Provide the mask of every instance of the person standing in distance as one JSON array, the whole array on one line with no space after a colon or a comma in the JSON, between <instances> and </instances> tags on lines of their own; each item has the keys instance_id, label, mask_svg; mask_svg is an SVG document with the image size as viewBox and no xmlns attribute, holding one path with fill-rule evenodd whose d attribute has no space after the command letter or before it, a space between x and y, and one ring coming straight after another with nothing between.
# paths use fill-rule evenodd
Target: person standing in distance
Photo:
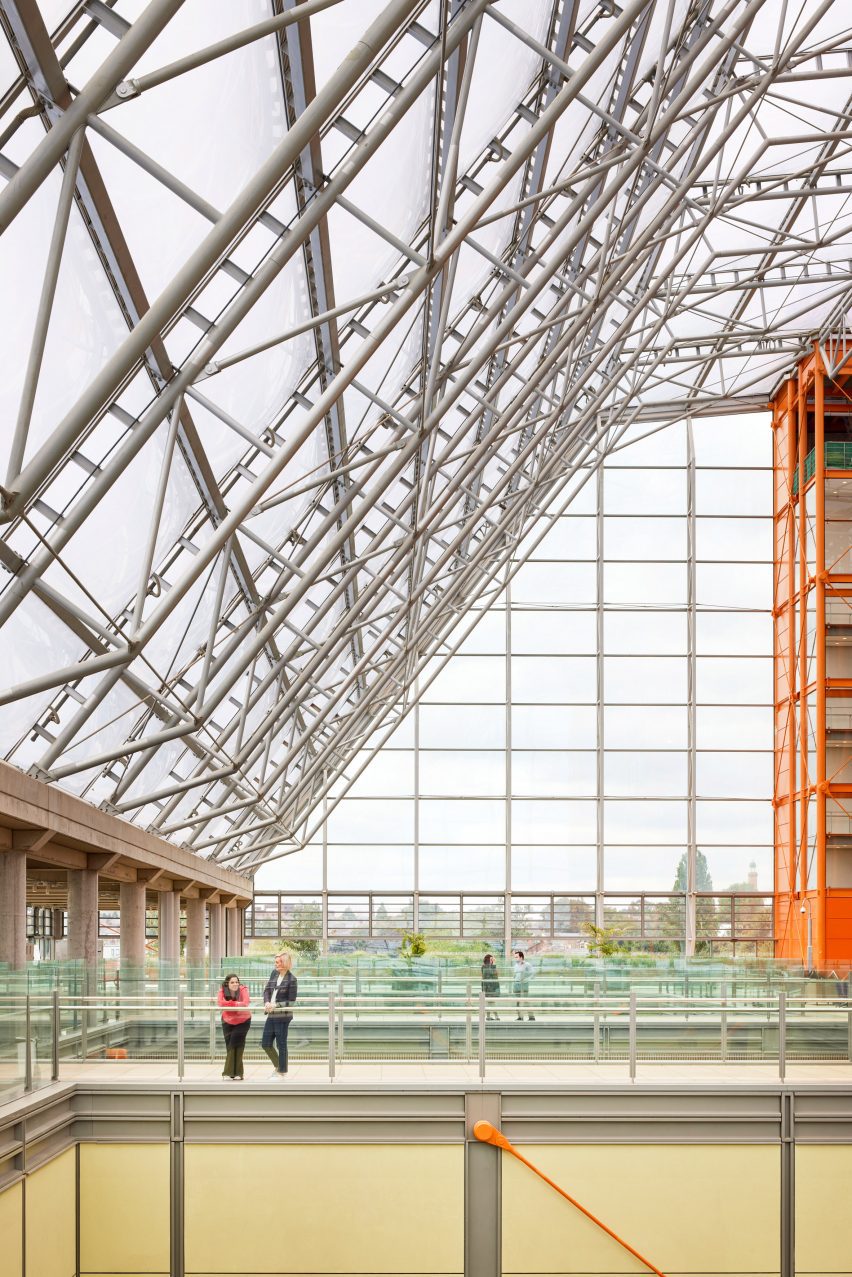
<instances>
[{"instance_id":1,"label":"person standing in distance","mask_svg":"<svg viewBox=\"0 0 852 1277\"><path fill-rule=\"evenodd\" d=\"M499 1020L499 1016L494 1009L495 999L499 998L500 994L499 972L494 957L491 953L485 953L481 968L481 987L486 999L487 1008L486 1015L486 1020Z\"/></svg>"},{"instance_id":2,"label":"person standing in distance","mask_svg":"<svg viewBox=\"0 0 852 1277\"><path fill-rule=\"evenodd\" d=\"M249 1010L249 988L243 985L236 973L226 976L218 993L218 1004L222 1011L222 1026L226 1049L226 1058L222 1077L234 1080L244 1080L243 1055L246 1037L251 1023L251 1014Z\"/></svg>"},{"instance_id":3,"label":"person standing in distance","mask_svg":"<svg viewBox=\"0 0 852 1277\"><path fill-rule=\"evenodd\" d=\"M528 1020L532 1021L536 1018L529 1010L529 990L532 971L530 964L526 962L524 951L517 949L514 953L515 961L513 971L513 990L516 1000L517 1013L516 1020L523 1020L522 1008L526 1005L528 1012Z\"/></svg>"},{"instance_id":4,"label":"person standing in distance","mask_svg":"<svg viewBox=\"0 0 852 1277\"><path fill-rule=\"evenodd\" d=\"M287 1039L289 1027L293 1014L290 1008L297 998L297 980L291 968L292 960L289 952L283 951L275 957L275 966L265 987L263 997L266 1018L261 1043L274 1068L273 1077L279 1079L287 1074L288 1068Z\"/></svg>"}]
</instances>

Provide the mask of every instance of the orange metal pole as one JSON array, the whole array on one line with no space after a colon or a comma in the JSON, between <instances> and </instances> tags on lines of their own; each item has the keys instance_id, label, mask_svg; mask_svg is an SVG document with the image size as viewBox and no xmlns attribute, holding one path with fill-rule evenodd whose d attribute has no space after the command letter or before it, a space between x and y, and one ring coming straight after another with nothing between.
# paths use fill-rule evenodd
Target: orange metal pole
<instances>
[{"instance_id":1,"label":"orange metal pole","mask_svg":"<svg viewBox=\"0 0 852 1277\"><path fill-rule=\"evenodd\" d=\"M798 436L797 457L799 472L798 499L798 544L799 580L798 584L799 618L798 654L799 662L799 781L798 785L800 814L799 849L799 886L803 895L807 888L808 804L807 788L809 780L808 768L807 703L807 582L808 575L805 482L805 463L807 452L807 422L806 377L801 367L798 376L797 417ZM800 945L802 940L800 924Z\"/></svg>"},{"instance_id":2,"label":"orange metal pole","mask_svg":"<svg viewBox=\"0 0 852 1277\"><path fill-rule=\"evenodd\" d=\"M826 664L825 570L825 485L824 370L818 350L814 358L815 460L815 556L816 686L816 818L817 906L814 933L814 956L817 966L824 965L826 958Z\"/></svg>"},{"instance_id":3,"label":"orange metal pole","mask_svg":"<svg viewBox=\"0 0 852 1277\"><path fill-rule=\"evenodd\" d=\"M796 510L793 500L793 478L796 465L798 435L795 411L795 385L792 377L787 383L787 433L789 478L788 495L787 545L788 615L788 667L790 702L788 723L789 777L788 792L789 796L788 905L785 933L789 936L791 919L795 917L796 867L797 828L795 799L797 770L796 689L797 680L796 647L796 625L798 612L795 595Z\"/></svg>"},{"instance_id":4,"label":"orange metal pole","mask_svg":"<svg viewBox=\"0 0 852 1277\"><path fill-rule=\"evenodd\" d=\"M666 1276L637 1250L628 1243L520 1153L502 1133L489 1122L481 1120L474 1123L473 1134L479 1141L489 1143L509 1153L526 1166L597 1226L659 1277Z\"/></svg>"}]
</instances>

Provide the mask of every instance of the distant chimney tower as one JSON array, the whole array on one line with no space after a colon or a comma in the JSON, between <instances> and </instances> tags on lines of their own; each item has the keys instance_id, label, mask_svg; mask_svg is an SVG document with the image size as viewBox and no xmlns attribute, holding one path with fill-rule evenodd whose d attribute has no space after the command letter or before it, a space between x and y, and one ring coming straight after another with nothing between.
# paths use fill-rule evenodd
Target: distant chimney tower
<instances>
[{"instance_id":1,"label":"distant chimney tower","mask_svg":"<svg viewBox=\"0 0 852 1277\"><path fill-rule=\"evenodd\" d=\"M754 890L758 890L758 873L756 863L755 861L750 862L747 880L749 889Z\"/></svg>"}]
</instances>

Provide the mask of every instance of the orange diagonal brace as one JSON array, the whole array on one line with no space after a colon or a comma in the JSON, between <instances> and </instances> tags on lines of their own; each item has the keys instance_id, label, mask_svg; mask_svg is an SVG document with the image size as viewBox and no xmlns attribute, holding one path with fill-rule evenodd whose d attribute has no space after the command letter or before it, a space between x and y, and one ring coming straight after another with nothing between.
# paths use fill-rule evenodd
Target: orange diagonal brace
<instances>
[{"instance_id":1,"label":"orange diagonal brace","mask_svg":"<svg viewBox=\"0 0 852 1277\"><path fill-rule=\"evenodd\" d=\"M520 1153L512 1144L507 1137L490 1123L481 1119L474 1124L473 1133L478 1140L492 1144L510 1154L526 1166L596 1225L659 1277L665 1277L665 1274L622 1238Z\"/></svg>"}]
</instances>

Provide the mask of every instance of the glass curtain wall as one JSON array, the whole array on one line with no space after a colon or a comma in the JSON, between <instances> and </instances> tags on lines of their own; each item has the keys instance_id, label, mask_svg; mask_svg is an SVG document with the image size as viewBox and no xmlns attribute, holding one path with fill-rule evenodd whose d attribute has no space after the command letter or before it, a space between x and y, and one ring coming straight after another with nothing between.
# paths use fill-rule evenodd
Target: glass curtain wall
<instances>
[{"instance_id":1,"label":"glass curtain wall","mask_svg":"<svg viewBox=\"0 0 852 1277\"><path fill-rule=\"evenodd\" d=\"M423 691L419 704L331 811L313 845L259 869L256 906L246 919L250 935L320 935L330 948L389 943L410 928L435 937L484 938L500 947L521 941L568 949L585 947L584 925L591 922L646 947L755 952L771 937L772 845L772 507L769 417L763 414L632 428L541 540L459 650Z\"/></svg>"}]
</instances>

